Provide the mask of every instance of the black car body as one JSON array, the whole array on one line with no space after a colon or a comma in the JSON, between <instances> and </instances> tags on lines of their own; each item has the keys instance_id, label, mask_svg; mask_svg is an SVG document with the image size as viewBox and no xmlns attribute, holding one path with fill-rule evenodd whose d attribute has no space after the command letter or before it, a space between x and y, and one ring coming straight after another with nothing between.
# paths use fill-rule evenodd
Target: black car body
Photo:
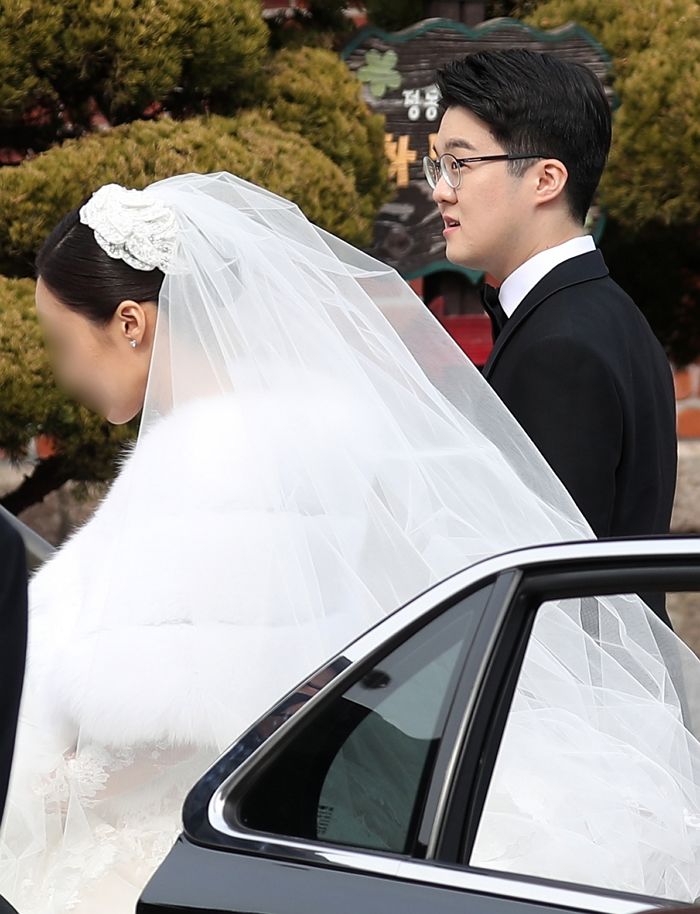
<instances>
[{"instance_id":1,"label":"black car body","mask_svg":"<svg viewBox=\"0 0 700 914\"><path fill-rule=\"evenodd\" d=\"M533 623L539 607L548 600L631 593L700 591L700 541L691 537L574 543L533 548L489 559L448 579L388 617L308 679L233 745L192 789L183 810L184 832L141 896L137 914L289 914L418 912L492 914L533 914L558 910L623 914L669 904L668 900L474 868L469 861L482 809Z\"/></svg>"}]
</instances>

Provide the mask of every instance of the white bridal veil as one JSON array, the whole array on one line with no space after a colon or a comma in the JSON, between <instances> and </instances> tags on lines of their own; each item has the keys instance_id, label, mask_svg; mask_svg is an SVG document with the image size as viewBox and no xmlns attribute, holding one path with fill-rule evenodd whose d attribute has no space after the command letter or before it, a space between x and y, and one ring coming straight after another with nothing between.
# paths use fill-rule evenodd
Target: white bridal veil
<instances>
[{"instance_id":1,"label":"white bridal veil","mask_svg":"<svg viewBox=\"0 0 700 914\"><path fill-rule=\"evenodd\" d=\"M48 612L38 613L34 636L61 646L37 660L27 713L53 735L46 757L58 749L71 770L57 774L55 760L44 764L44 795L25 784L33 799L7 817L0 886L35 878L50 856L63 860L50 885L67 884L66 847L85 861L100 846L96 871L120 867L119 830L151 860L163 852L174 831L157 817L178 803L203 766L286 690L369 625L445 576L490 555L521 546L593 537L589 527L560 482L469 360L395 271L311 224L294 204L229 174L175 176L135 193L111 186L95 194L84 215L104 248L141 268L158 266L165 271L149 382L138 443L109 497L119 503L118 520L105 509L73 541L72 571L80 596L57 632ZM584 630L577 600L551 606L538 617L473 859L482 865L691 900L700 893L700 746L681 715L678 668L698 680L698 662L638 598L598 600L598 622ZM58 712L46 696L58 663L72 665L83 698ZM146 566L134 581L132 557ZM97 711L89 703L92 695L106 695Z\"/></svg>"}]
</instances>

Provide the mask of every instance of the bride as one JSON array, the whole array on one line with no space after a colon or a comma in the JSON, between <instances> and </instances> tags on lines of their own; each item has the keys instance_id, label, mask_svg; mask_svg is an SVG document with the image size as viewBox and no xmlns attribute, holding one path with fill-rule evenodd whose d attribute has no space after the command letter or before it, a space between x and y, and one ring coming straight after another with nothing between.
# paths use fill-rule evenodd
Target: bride
<instances>
[{"instance_id":1,"label":"bride","mask_svg":"<svg viewBox=\"0 0 700 914\"><path fill-rule=\"evenodd\" d=\"M592 537L589 527L553 473L475 369L395 272L309 223L295 205L230 174L176 176L139 191L105 185L52 231L37 258L37 308L61 383L114 424L142 415L138 439L101 507L32 580L28 671L13 776L0 847L0 890L22 913L127 912L180 830L180 809L186 791L221 751L286 691L376 621L447 575L492 554L525 545ZM512 749L506 736L473 863L689 901L700 892L700 747L683 722L672 667L691 655L639 601L599 600L598 642L585 632L575 611L562 604L538 619L516 698L518 721ZM588 788L625 831L624 847L590 825L585 801L561 814L554 803L532 811L526 744L535 732L541 759L561 738L547 714L563 707L576 733L586 733L587 766L577 766L573 744L558 756L549 789L567 783L569 758L583 799ZM565 829L577 852L552 856ZM653 720L654 733L642 738L628 720ZM588 672L605 669L604 687ZM516 847L528 835L527 855Z\"/></svg>"}]
</instances>

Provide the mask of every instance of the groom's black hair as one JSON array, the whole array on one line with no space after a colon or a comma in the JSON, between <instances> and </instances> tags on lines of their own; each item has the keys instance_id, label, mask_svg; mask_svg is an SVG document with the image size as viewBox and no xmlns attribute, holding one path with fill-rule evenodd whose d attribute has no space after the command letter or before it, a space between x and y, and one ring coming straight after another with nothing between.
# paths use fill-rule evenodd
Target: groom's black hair
<instances>
[{"instance_id":1,"label":"groom's black hair","mask_svg":"<svg viewBox=\"0 0 700 914\"><path fill-rule=\"evenodd\" d=\"M80 206L65 215L48 236L37 254L35 262L36 273L61 303L96 323L104 325L110 321L122 301L129 300L139 302L157 301L165 275L159 270L144 271L133 268L121 259L110 257L96 241L93 230L80 221Z\"/></svg>"},{"instance_id":2,"label":"groom's black hair","mask_svg":"<svg viewBox=\"0 0 700 914\"><path fill-rule=\"evenodd\" d=\"M538 53L524 48L476 52L451 62L437 71L441 113L454 106L465 108L487 125L493 137L508 154L539 154L562 161L569 173L565 194L573 217L583 224L604 169L611 142L611 109L601 82L589 68L581 64L564 61L550 53ZM523 174L532 164L532 160L508 162L512 174Z\"/></svg>"}]
</instances>

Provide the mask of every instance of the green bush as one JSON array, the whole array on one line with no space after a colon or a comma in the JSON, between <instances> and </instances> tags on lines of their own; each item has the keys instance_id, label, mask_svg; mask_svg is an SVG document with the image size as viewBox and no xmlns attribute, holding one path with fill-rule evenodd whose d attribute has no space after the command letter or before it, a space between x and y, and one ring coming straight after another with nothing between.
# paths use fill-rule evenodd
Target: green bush
<instances>
[{"instance_id":1,"label":"green bush","mask_svg":"<svg viewBox=\"0 0 700 914\"><path fill-rule=\"evenodd\" d=\"M266 56L268 32L256 0L100 0L99 5L81 0L18 0L0 5L0 120L15 121L35 103L66 107L70 118L85 120L87 100L93 99L108 119L125 119L155 101L162 101L178 91L189 98L219 101L232 110L255 97Z\"/></svg>"},{"instance_id":2,"label":"green bush","mask_svg":"<svg viewBox=\"0 0 700 914\"><path fill-rule=\"evenodd\" d=\"M267 101L275 122L289 131L300 133L354 179L357 189L363 200L363 210L370 219L390 194L384 152L384 122L382 117L371 113L362 99L360 84L337 54L318 48L283 49L272 59L267 80Z\"/></svg>"},{"instance_id":3,"label":"green bush","mask_svg":"<svg viewBox=\"0 0 700 914\"><path fill-rule=\"evenodd\" d=\"M233 118L214 116L178 122L166 119L157 122L137 121L115 128L106 134L95 134L67 142L15 167L0 168L0 211L5 215L0 224L0 260L5 272L30 275L32 259L41 242L63 214L80 203L92 190L111 181L139 188L162 178L189 171L204 172L227 170L296 201L311 220L357 244L368 241L372 226L370 215L365 214L351 177L307 140L276 125L266 114L252 110Z\"/></svg>"},{"instance_id":4,"label":"green bush","mask_svg":"<svg viewBox=\"0 0 700 914\"><path fill-rule=\"evenodd\" d=\"M545 29L554 28L568 22L577 22L593 34L613 59L615 76L619 78L636 69L633 56L667 37L673 35L679 38L692 26L692 20L697 12L696 0L638 0L634 4L624 0L606 0L605 4L594 0L540 0L527 18L529 23Z\"/></svg>"}]
</instances>

